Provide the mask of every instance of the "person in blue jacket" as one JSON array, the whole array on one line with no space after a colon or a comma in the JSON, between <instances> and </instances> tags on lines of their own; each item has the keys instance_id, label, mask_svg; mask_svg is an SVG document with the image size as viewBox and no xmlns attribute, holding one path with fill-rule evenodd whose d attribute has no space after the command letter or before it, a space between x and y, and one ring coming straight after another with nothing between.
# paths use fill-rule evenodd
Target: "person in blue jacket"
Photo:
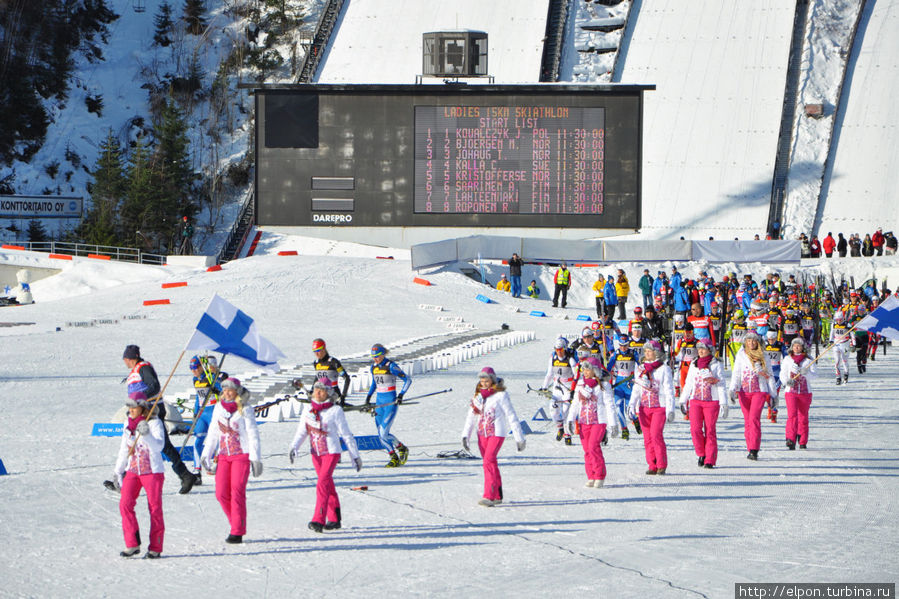
<instances>
[{"instance_id":1,"label":"person in blue jacket","mask_svg":"<svg viewBox=\"0 0 899 599\"><path fill-rule=\"evenodd\" d=\"M193 356L190 361L189 367L193 375L193 385L196 392L194 411L195 417L194 433L195 468L196 484L202 484L201 475L200 458L203 454L205 442L212 419L213 411L222 391L221 382L228 378L228 374L219 372L216 356Z\"/></svg>"},{"instance_id":2,"label":"person in blue jacket","mask_svg":"<svg viewBox=\"0 0 899 599\"><path fill-rule=\"evenodd\" d=\"M682 275L678 271L676 266L671 266L672 273L669 278L671 287L676 290L678 287L682 287Z\"/></svg>"},{"instance_id":3,"label":"person in blue jacket","mask_svg":"<svg viewBox=\"0 0 899 599\"><path fill-rule=\"evenodd\" d=\"M394 362L386 357L388 351L382 344L374 344L370 352L373 363L370 367L372 382L364 404L371 410L371 399L377 391L374 413L379 438L383 447L391 455L386 467L397 467L406 463L408 456L408 447L401 443L398 438L391 434L390 429L396 416L398 405L402 403L403 397L411 385L412 379ZM402 379L404 384L398 394L396 387L397 378Z\"/></svg>"},{"instance_id":4,"label":"person in blue jacket","mask_svg":"<svg viewBox=\"0 0 899 599\"><path fill-rule=\"evenodd\" d=\"M631 348L629 344L629 338L622 333L619 338L618 348L611 354L607 368L612 377L615 410L621 429L621 438L625 440L629 439L626 412L633 385L633 377L638 361L637 351ZM640 433L639 423L634 421L637 432Z\"/></svg>"},{"instance_id":5,"label":"person in blue jacket","mask_svg":"<svg viewBox=\"0 0 899 599\"><path fill-rule=\"evenodd\" d=\"M618 301L614 278L612 275L608 275L605 287L603 288L604 314L607 318L613 318Z\"/></svg>"},{"instance_id":6,"label":"person in blue jacket","mask_svg":"<svg viewBox=\"0 0 899 599\"><path fill-rule=\"evenodd\" d=\"M689 295L686 289L681 285L679 284L675 287L673 287L674 303L674 307L675 313L679 313L685 315L689 312L691 304Z\"/></svg>"}]
</instances>

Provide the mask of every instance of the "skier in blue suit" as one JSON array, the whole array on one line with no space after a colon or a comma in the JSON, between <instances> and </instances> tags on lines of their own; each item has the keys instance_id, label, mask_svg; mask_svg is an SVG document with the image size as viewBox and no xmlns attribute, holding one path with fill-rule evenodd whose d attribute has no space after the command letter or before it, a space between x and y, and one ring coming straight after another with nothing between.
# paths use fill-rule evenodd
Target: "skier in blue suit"
<instances>
[{"instance_id":1,"label":"skier in blue suit","mask_svg":"<svg viewBox=\"0 0 899 599\"><path fill-rule=\"evenodd\" d=\"M372 382L365 402L365 406L370 406L373 395L377 392L374 412L376 425L382 446L391 455L386 467L397 467L406 463L408 456L408 447L401 443L390 431L397 412L397 408L411 384L412 380L396 363L386 357L387 351L382 344L375 344L371 349L371 355L373 362L370 368ZM396 378L403 379L403 385L401 389L397 394L396 385Z\"/></svg>"},{"instance_id":2,"label":"skier in blue suit","mask_svg":"<svg viewBox=\"0 0 899 599\"><path fill-rule=\"evenodd\" d=\"M632 378L638 362L637 352L630 348L628 337L622 334L619 339L618 347L611 355L607 368L613 378L615 410L621 427L621 437L626 441L629 437L627 423L626 412L633 385ZM635 426L639 434L639 425L635 422ZM623 382L630 378L629 382Z\"/></svg>"}]
</instances>

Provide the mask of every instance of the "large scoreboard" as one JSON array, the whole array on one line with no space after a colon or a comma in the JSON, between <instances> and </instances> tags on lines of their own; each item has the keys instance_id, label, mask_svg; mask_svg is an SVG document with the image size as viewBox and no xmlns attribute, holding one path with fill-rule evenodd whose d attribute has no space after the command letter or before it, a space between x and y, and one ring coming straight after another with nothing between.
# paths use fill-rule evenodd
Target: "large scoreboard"
<instances>
[{"instance_id":1,"label":"large scoreboard","mask_svg":"<svg viewBox=\"0 0 899 599\"><path fill-rule=\"evenodd\" d=\"M305 85L256 89L256 211L258 224L297 226L572 227L638 229L640 225L642 94L652 86L449 85L373 85L359 86Z\"/></svg>"}]
</instances>

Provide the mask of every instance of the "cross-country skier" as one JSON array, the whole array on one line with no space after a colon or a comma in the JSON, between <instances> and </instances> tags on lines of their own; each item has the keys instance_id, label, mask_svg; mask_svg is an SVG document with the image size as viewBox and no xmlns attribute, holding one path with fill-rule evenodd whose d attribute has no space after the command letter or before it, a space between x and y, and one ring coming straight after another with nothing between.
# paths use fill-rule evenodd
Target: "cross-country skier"
<instances>
[{"instance_id":1,"label":"cross-country skier","mask_svg":"<svg viewBox=\"0 0 899 599\"><path fill-rule=\"evenodd\" d=\"M856 357L857 367L859 374L865 373L868 356L870 334L866 331L861 329L855 329L852 336L851 343L856 352Z\"/></svg>"},{"instance_id":2,"label":"cross-country skier","mask_svg":"<svg viewBox=\"0 0 899 599\"><path fill-rule=\"evenodd\" d=\"M564 428L564 421L567 416L574 384L575 372L577 366L575 358L569 352L567 339L562 336L556 339L543 384L544 389L551 389L552 397L549 401L549 405L552 419L555 423L557 428L556 440L564 440L565 444L571 445L571 438Z\"/></svg>"},{"instance_id":3,"label":"cross-country skier","mask_svg":"<svg viewBox=\"0 0 899 599\"><path fill-rule=\"evenodd\" d=\"M341 529L342 517L339 500L333 480L333 472L341 458L341 438L345 444L357 472L361 470L362 461L359 455L355 438L348 426L343 410L334 406L333 401L336 397L328 385L317 380L313 385L310 407L303 411L295 436L289 448L288 458L292 465L299 453L299 448L308 436L310 443L310 454L318 479L316 487L316 503L313 518L308 524L308 528L320 534L323 530Z\"/></svg>"},{"instance_id":4,"label":"cross-country skier","mask_svg":"<svg viewBox=\"0 0 899 599\"><path fill-rule=\"evenodd\" d=\"M674 388L671 371L665 360L664 352L660 342L651 339L644 347L644 362L637 367L629 407L629 416L633 419L639 419L643 434L646 460L648 465L647 475L662 475L666 473L667 465L667 450L663 433L665 422L674 422L675 408Z\"/></svg>"},{"instance_id":5,"label":"cross-country skier","mask_svg":"<svg viewBox=\"0 0 899 599\"><path fill-rule=\"evenodd\" d=\"M792 341L788 357L784 360L780 375L780 379L786 390L784 396L788 414L785 430L786 440L786 446L791 450L795 450L797 442L802 450L807 447L809 432L809 410L812 400L812 395L809 379L815 372L813 362L808 356L805 342L800 336Z\"/></svg>"},{"instance_id":6,"label":"cross-country skier","mask_svg":"<svg viewBox=\"0 0 899 599\"><path fill-rule=\"evenodd\" d=\"M716 426L719 416L723 419L727 417L728 407L724 381L724 370L721 364L714 356L712 345L700 340L697 344L697 358L691 362L679 401L681 408L689 414L692 441L698 460L698 466L710 469L716 465L718 452Z\"/></svg>"},{"instance_id":7,"label":"cross-country skier","mask_svg":"<svg viewBox=\"0 0 899 599\"><path fill-rule=\"evenodd\" d=\"M518 451L524 451L526 443L520 423L502 379L498 378L493 368L488 366L481 370L470 404L465 424L462 433L462 444L464 449L470 453L469 439L472 433L477 431L478 447L482 457L484 476L484 494L478 505L489 507L501 504L503 500L502 480L498 466L497 456L510 429L516 441Z\"/></svg>"},{"instance_id":8,"label":"cross-country skier","mask_svg":"<svg viewBox=\"0 0 899 599\"><path fill-rule=\"evenodd\" d=\"M607 374L597 357L588 357L580 363L582 376L576 387L571 407L567 420L570 435L574 435L577 426L584 452L585 468L588 479L585 486L599 488L603 486L606 475L606 466L601 447L602 441L608 428L612 437L618 437L619 430L612 399L613 395Z\"/></svg>"},{"instance_id":9,"label":"cross-country skier","mask_svg":"<svg viewBox=\"0 0 899 599\"><path fill-rule=\"evenodd\" d=\"M372 397L377 392L374 412L376 425L382 446L388 453L390 457L386 467L397 467L406 463L408 456L408 447L401 443L390 431L398 409L398 405L402 403L403 397L411 385L413 379L403 371L396 363L386 357L388 351L382 344L374 344L370 351L373 362L370 368L372 382L364 404L370 409ZM398 378L403 380L403 384L398 394L396 388L396 382Z\"/></svg>"},{"instance_id":10,"label":"cross-country skier","mask_svg":"<svg viewBox=\"0 0 899 599\"><path fill-rule=\"evenodd\" d=\"M194 356L190 359L189 367L193 375L193 385L196 392L194 411L195 418L194 431L194 453L196 485L202 484L200 458L203 454L205 443L215 406L222 391L221 382L228 378L226 373L219 372L217 359L213 356Z\"/></svg>"},{"instance_id":11,"label":"cross-country skier","mask_svg":"<svg viewBox=\"0 0 899 599\"><path fill-rule=\"evenodd\" d=\"M311 345L316 358L313 364L315 371L316 380L321 381L333 389L337 396L337 404L343 407L350 382L350 378L342 366L341 361L329 354L324 339L316 338ZM339 379L343 378L342 390L339 386Z\"/></svg>"},{"instance_id":12,"label":"cross-country skier","mask_svg":"<svg viewBox=\"0 0 899 599\"><path fill-rule=\"evenodd\" d=\"M164 479L164 467L161 453L164 445L164 424L151 409L145 393L140 390L130 391L126 405L128 409L128 420L124 427L114 471L114 482L121 492L119 504L125 545L125 550L119 554L123 557L133 557L139 554L141 544L138 521L134 510L141 488L145 489L150 515L150 540L148 550L144 557L152 559L160 557L163 547L165 529L162 505L162 491Z\"/></svg>"},{"instance_id":13,"label":"cross-country skier","mask_svg":"<svg viewBox=\"0 0 899 599\"><path fill-rule=\"evenodd\" d=\"M629 440L629 433L627 425L627 406L630 399L633 383L633 376L639 361L637 352L629 347L628 340L623 334L618 348L612 353L608 365L608 371L612 374L614 387L613 395L616 412L621 431L621 437L625 440ZM640 432L639 422L635 419L634 424L638 433Z\"/></svg>"},{"instance_id":14,"label":"cross-country skier","mask_svg":"<svg viewBox=\"0 0 899 599\"><path fill-rule=\"evenodd\" d=\"M152 365L141 357L139 347L135 345L127 345L123 354L123 362L130 370L126 380L129 394L135 391L142 391L151 400L159 394L161 389L156 373ZM163 425L164 446L162 450L164 455L171 461L173 470L179 477L181 482L180 494L188 494L198 478L189 470L181 458L179 451L174 447L169 438L167 431ZM160 420L164 423L166 412L165 402L161 398L156 403L156 412Z\"/></svg>"},{"instance_id":15,"label":"cross-country skier","mask_svg":"<svg viewBox=\"0 0 899 599\"><path fill-rule=\"evenodd\" d=\"M850 349L850 328L845 321L844 314L840 309L833 314L833 323L831 328L829 341L833 345L836 379L836 384L839 385L843 382L848 382L849 377L848 362L848 353Z\"/></svg>"},{"instance_id":16,"label":"cross-country skier","mask_svg":"<svg viewBox=\"0 0 899 599\"><path fill-rule=\"evenodd\" d=\"M763 407L770 401L776 407L777 398L773 375L762 347L760 337L752 331L746 335L744 342L734 361L729 389L731 396L738 399L744 418L744 436L748 452L747 459L757 460L761 439L761 427L760 418Z\"/></svg>"},{"instance_id":17,"label":"cross-country skier","mask_svg":"<svg viewBox=\"0 0 899 599\"><path fill-rule=\"evenodd\" d=\"M255 478L262 474L263 466L261 459L260 439L253 406L247 404L248 393L237 378L229 377L222 384L222 395L220 401L215 405L207 444L200 460L207 472L215 474L216 497L230 524L230 533L226 539L227 543L234 544L241 543L246 531L247 513L246 490L249 473Z\"/></svg>"},{"instance_id":18,"label":"cross-country skier","mask_svg":"<svg viewBox=\"0 0 899 599\"><path fill-rule=\"evenodd\" d=\"M774 330L770 330L766 333L764 351L775 380L775 388L778 396L781 390L780 375L781 365L783 357L787 354L787 346L778 339L778 332ZM776 405L769 404L767 417L772 423L776 423L778 411Z\"/></svg>"}]
</instances>

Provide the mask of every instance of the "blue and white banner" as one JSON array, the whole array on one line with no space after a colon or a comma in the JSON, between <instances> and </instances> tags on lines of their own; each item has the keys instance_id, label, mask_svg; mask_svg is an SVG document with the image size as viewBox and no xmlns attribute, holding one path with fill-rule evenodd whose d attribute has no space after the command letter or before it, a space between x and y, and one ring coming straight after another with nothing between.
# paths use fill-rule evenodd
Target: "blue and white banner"
<instances>
[{"instance_id":1,"label":"blue and white banner","mask_svg":"<svg viewBox=\"0 0 899 599\"><path fill-rule=\"evenodd\" d=\"M879 307L863 318L856 326L856 328L881 335L892 340L899 340L899 298L892 295L881 303Z\"/></svg>"},{"instance_id":2,"label":"blue and white banner","mask_svg":"<svg viewBox=\"0 0 899 599\"><path fill-rule=\"evenodd\" d=\"M268 369L278 369L277 360L286 356L278 348L259 334L253 319L219 296L214 295L186 347L189 350L209 350L238 356Z\"/></svg>"}]
</instances>

